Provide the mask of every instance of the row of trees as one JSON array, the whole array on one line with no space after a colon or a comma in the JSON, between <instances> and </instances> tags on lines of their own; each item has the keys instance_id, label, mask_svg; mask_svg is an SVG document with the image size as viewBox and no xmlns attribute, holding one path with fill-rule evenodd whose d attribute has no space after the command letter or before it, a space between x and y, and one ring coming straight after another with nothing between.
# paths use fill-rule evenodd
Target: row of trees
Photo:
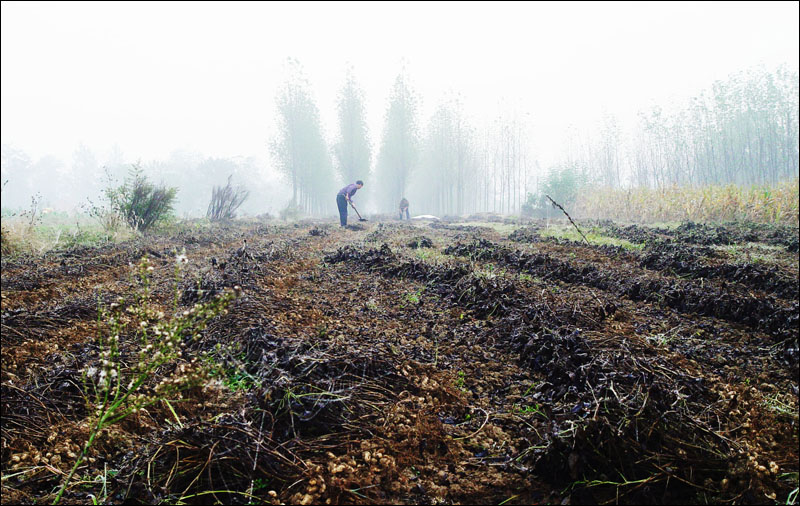
<instances>
[{"instance_id":1,"label":"row of trees","mask_svg":"<svg viewBox=\"0 0 800 506\"><path fill-rule=\"evenodd\" d=\"M454 96L439 104L427 125L423 135L419 176L414 179L413 194L426 204L427 210L437 215L462 214L485 211L508 213L517 212L529 187L531 172L528 129L524 117L518 109L510 109L501 114L487 128L480 130L471 124L464 110L464 105L460 97Z\"/></svg>"},{"instance_id":2,"label":"row of trees","mask_svg":"<svg viewBox=\"0 0 800 506\"><path fill-rule=\"evenodd\" d=\"M308 214L329 214L332 210L332 187L358 179L367 180L377 208L383 212L394 212L401 198L408 195L416 212L442 215L471 213L477 211L516 212L523 201L529 180L527 128L517 110L499 118L492 127L481 133L468 121L461 97L450 97L439 104L427 125L420 129L419 120L420 98L411 85L404 70L398 76L391 91L374 169L371 171L372 147L367 126L364 94L349 70L338 100L338 131L332 148L327 151L318 110L299 62L288 60L289 77L277 97L279 131L271 146L276 165L292 187L292 204Z\"/></svg>"},{"instance_id":3,"label":"row of trees","mask_svg":"<svg viewBox=\"0 0 800 506\"><path fill-rule=\"evenodd\" d=\"M532 151L528 117L518 106L506 105L490 124L477 128L468 116L461 96L451 95L435 106L429 120L420 119L421 100L403 69L393 84L386 109L381 139L375 152L367 125L364 93L349 70L337 101L338 127L331 145L326 139L313 93L298 60L288 61L288 78L276 96L278 135L269 142L274 163L291 189L291 199L262 163L251 157L211 158L178 150L167 160L142 163L143 171L168 186L181 188L175 211L200 217L207 211L209 191L229 175L258 198L247 201L241 211L254 214L262 212L267 204L275 212L289 202L289 209L315 215L334 214L333 193L340 185L362 179L368 182L368 192L379 212L394 212L401 197L408 197L414 213L445 215L488 211L514 213L552 181L580 181L606 187L770 183L798 177L798 75L796 71L754 69L718 82L686 103L667 109L656 107L641 113L633 129L624 129L613 115L606 113L591 135L574 132L564 146L564 155L543 174ZM4 145L2 156L3 180L11 179L3 199L5 207L24 206L29 195L39 192L67 205L77 205L101 191L105 170L120 178L128 169L119 149L113 149L102 163L83 145L74 152L71 168L52 156L33 161L22 152Z\"/></svg>"},{"instance_id":4,"label":"row of trees","mask_svg":"<svg viewBox=\"0 0 800 506\"><path fill-rule=\"evenodd\" d=\"M309 84L297 60L290 59L288 63L290 74L285 86L278 95L277 100L279 131L278 137L272 141L271 150L278 168L287 178L292 190L291 206L299 208L309 214L322 214L330 208L332 189L336 186L331 157L322 131L319 112L311 93Z\"/></svg>"},{"instance_id":5,"label":"row of trees","mask_svg":"<svg viewBox=\"0 0 800 506\"><path fill-rule=\"evenodd\" d=\"M560 166L587 173L592 181L604 186L617 188L625 185L647 187L664 187L678 185L737 184L746 185L777 182L798 177L798 73L783 66L772 72L760 67L735 74L723 81L719 81L686 102L677 104L668 109L656 106L639 113L638 122L626 138L614 116L606 114L594 136L579 137L576 132L569 144Z\"/></svg>"},{"instance_id":6,"label":"row of trees","mask_svg":"<svg viewBox=\"0 0 800 506\"><path fill-rule=\"evenodd\" d=\"M314 100L297 61L291 61L293 73L283 93L278 98L282 130L272 152L293 187L293 202L310 214L332 213L331 186L375 174L371 189L381 211L392 212L403 195L409 197L416 212L444 215L485 211L518 213L530 193L535 194L554 181L573 181L615 188L626 186L663 187L678 185L740 184L771 183L798 177L798 73L782 67L773 72L758 68L735 74L685 103L666 110L658 106L639 114L639 120L627 134L613 115L605 113L593 134L580 137L577 131L567 141L562 159L549 168L548 174L541 174L531 150L527 118L519 108L509 107L481 131L471 124L459 96L449 97L436 106L427 124L420 126L419 111L420 100L402 71L391 91L374 171L370 171L371 146L366 125L363 94L350 73L339 97L339 133L333 149L327 149ZM335 165L331 163L329 152L334 153Z\"/></svg>"}]
</instances>

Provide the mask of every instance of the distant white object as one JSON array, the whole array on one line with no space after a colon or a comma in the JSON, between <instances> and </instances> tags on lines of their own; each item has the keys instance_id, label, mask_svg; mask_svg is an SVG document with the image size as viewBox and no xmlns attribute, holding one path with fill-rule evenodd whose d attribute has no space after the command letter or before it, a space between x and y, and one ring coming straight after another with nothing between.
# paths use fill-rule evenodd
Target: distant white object
<instances>
[{"instance_id":1,"label":"distant white object","mask_svg":"<svg viewBox=\"0 0 800 506\"><path fill-rule=\"evenodd\" d=\"M413 220L423 220L427 219L436 220L441 220L437 217L432 215L420 215L410 218Z\"/></svg>"}]
</instances>

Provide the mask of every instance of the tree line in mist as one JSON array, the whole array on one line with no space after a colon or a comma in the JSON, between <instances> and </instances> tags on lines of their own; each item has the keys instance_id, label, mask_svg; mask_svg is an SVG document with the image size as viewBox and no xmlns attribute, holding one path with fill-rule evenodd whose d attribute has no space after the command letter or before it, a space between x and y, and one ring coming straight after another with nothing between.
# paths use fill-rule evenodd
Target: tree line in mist
<instances>
[{"instance_id":1,"label":"tree line in mist","mask_svg":"<svg viewBox=\"0 0 800 506\"><path fill-rule=\"evenodd\" d=\"M424 124L419 116L419 97L403 71L398 76L391 91L379 143L374 148L366 124L363 92L350 73L340 92L338 104L338 130L332 146L327 149L312 91L298 61L291 61L292 71L277 99L280 130L272 145L274 157L293 189L292 201L306 213L322 213L331 208L331 185L365 179L379 211L392 213L403 196L409 197L416 212L442 215L481 212L516 213L544 188L590 186L663 188L677 185L770 184L798 177L798 73L782 67L773 72L758 68L732 75L684 103L674 105L668 110L658 105L639 113L638 122L626 136L613 115L605 114L600 126L588 135L570 135L560 161L542 172L531 144L529 119L521 110L502 111L489 126L477 127L466 114L462 100L456 96L441 101Z\"/></svg>"},{"instance_id":2,"label":"tree line in mist","mask_svg":"<svg viewBox=\"0 0 800 506\"><path fill-rule=\"evenodd\" d=\"M155 182L163 186L178 188L173 211L180 216L205 216L215 186L224 186L231 175L235 185L242 185L251 191L251 198L244 202L240 210L247 214L277 213L289 199L283 195L286 186L268 171L264 162L254 157L208 157L196 152L175 149L166 160L127 161L120 148L115 146L103 156L99 156L82 143L73 153L71 161L67 162L49 155L34 160L25 152L7 145L2 145L2 179L5 184L2 195L3 209L21 209L30 205L32 197L41 196L41 205L61 210L80 209L97 202L105 189L120 185L136 166Z\"/></svg>"},{"instance_id":3,"label":"tree line in mist","mask_svg":"<svg viewBox=\"0 0 800 506\"><path fill-rule=\"evenodd\" d=\"M185 215L203 216L215 185L222 185L229 175L252 192L242 211L252 214L276 209L275 202L309 215L335 214L334 194L343 185L362 178L367 184L361 198L379 212L394 212L402 196L411 200L412 213L451 215L484 212L516 213L545 191L568 186L573 193L582 186L618 188L632 186L655 188L686 185L773 183L798 177L798 73L782 67L770 72L760 67L741 72L710 86L686 102L642 110L635 125L623 130L614 114L605 114L596 129L570 134L558 161L547 167L539 166L530 128L536 117L507 106L487 125L475 125L461 97L454 93L433 106L430 118L420 118L421 98L403 69L391 88L381 133L368 131L365 94L350 69L338 93L336 127L330 140L323 128L313 90L299 61L288 60L288 75L275 96L277 134L267 141L272 164L283 178L282 183L273 178L267 164L252 157L207 158L195 153L175 151L168 160L141 163L145 172L179 190L175 211ZM36 192L77 205L101 191L106 176L121 178L129 166L116 148L101 163L86 146L78 146L69 165L51 156L32 161L24 152L4 145L2 151L2 178L12 182L3 193L3 207L21 206Z\"/></svg>"},{"instance_id":4,"label":"tree line in mist","mask_svg":"<svg viewBox=\"0 0 800 506\"><path fill-rule=\"evenodd\" d=\"M469 121L461 98L454 96L440 103L426 125L422 125L419 111L421 98L403 71L398 75L391 90L380 141L374 146L367 125L364 93L350 71L340 91L337 106L338 127L332 146L326 146L319 114L311 89L299 62L291 60L288 80L277 96L279 132L271 145L273 158L292 188L292 203L308 214L329 212L333 201L331 188L360 179L365 181L373 206L380 212L394 212L401 198L408 197L417 213L461 214L484 210L512 213L518 210L529 188L530 164L526 127L518 111L499 116L494 131L480 131Z\"/></svg>"},{"instance_id":5,"label":"tree line in mist","mask_svg":"<svg viewBox=\"0 0 800 506\"><path fill-rule=\"evenodd\" d=\"M594 175L599 183L618 188L624 172L628 174L633 186L660 187L675 185L739 184L744 185L773 183L798 176L798 74L779 67L774 73L757 68L730 76L727 80L713 83L710 90L706 90L670 111L658 106L639 113L639 123L627 145L623 143L612 116L605 119L597 144L583 146L582 152L572 154L572 162L594 169Z\"/></svg>"}]
</instances>

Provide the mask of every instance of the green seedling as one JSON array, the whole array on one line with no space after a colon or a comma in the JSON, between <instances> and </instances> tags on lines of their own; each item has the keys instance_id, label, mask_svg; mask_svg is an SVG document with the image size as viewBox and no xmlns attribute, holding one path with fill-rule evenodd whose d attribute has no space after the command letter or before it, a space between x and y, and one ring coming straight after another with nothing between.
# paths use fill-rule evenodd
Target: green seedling
<instances>
[{"instance_id":1,"label":"green seedling","mask_svg":"<svg viewBox=\"0 0 800 506\"><path fill-rule=\"evenodd\" d=\"M460 390L465 391L467 390L465 386L465 375L464 371L459 370L457 373L457 377L454 383L455 386Z\"/></svg>"},{"instance_id":2,"label":"green seedling","mask_svg":"<svg viewBox=\"0 0 800 506\"><path fill-rule=\"evenodd\" d=\"M522 414L528 414L539 415L545 418L549 417L543 412L540 404L537 403L533 405L524 405L514 404L513 407L515 413Z\"/></svg>"},{"instance_id":3,"label":"green seedling","mask_svg":"<svg viewBox=\"0 0 800 506\"><path fill-rule=\"evenodd\" d=\"M408 303L413 304L419 304L421 300L421 296L424 289L419 289L414 292L405 294L404 298Z\"/></svg>"},{"instance_id":4,"label":"green seedling","mask_svg":"<svg viewBox=\"0 0 800 506\"><path fill-rule=\"evenodd\" d=\"M529 386L523 395L523 397L527 396L538 384L536 381Z\"/></svg>"}]
</instances>

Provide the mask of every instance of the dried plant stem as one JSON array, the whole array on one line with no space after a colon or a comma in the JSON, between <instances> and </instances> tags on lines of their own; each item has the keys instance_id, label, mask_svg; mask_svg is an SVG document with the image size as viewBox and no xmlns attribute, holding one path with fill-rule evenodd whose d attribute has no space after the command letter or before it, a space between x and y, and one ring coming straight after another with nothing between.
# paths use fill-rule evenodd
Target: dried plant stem
<instances>
[{"instance_id":1,"label":"dried plant stem","mask_svg":"<svg viewBox=\"0 0 800 506\"><path fill-rule=\"evenodd\" d=\"M588 244L590 244L587 238L575 223L569 215L561 205L557 203L548 195L545 196L554 204L552 205L554 205L561 209L576 229L586 242Z\"/></svg>"}]
</instances>

